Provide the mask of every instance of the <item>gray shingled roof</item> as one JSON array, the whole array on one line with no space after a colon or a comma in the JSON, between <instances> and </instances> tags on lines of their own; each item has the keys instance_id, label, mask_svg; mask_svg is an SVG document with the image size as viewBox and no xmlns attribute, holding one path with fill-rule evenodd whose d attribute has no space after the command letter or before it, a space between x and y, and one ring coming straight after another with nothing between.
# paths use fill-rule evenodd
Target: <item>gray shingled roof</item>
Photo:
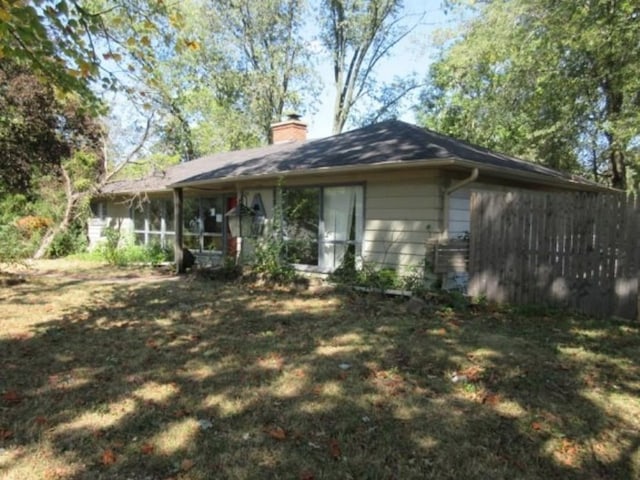
<instances>
[{"instance_id":1,"label":"gray shingled roof","mask_svg":"<svg viewBox=\"0 0 640 480\"><path fill-rule=\"evenodd\" d=\"M230 165L237 165L263 158L272 154L285 152L299 147L302 143L293 141L269 146L208 155L197 159L170 167L163 171L155 173L147 177L135 180L126 180L110 182L103 188L102 193L134 193L148 191L159 191L166 190L168 186L196 176L203 175L209 172L226 168Z\"/></svg>"},{"instance_id":2,"label":"gray shingled roof","mask_svg":"<svg viewBox=\"0 0 640 480\"><path fill-rule=\"evenodd\" d=\"M451 160L453 164L460 163L468 166L487 167L507 175L528 174L535 178L569 186L583 186L587 189L603 188L588 180L495 152L397 120L390 120L330 137L304 142L291 142L255 149L211 155L170 168L162 178L155 177L136 182L130 182L120 186L109 184L109 191L114 192L157 189L169 186L184 186L228 179L235 179L266 175L275 175L304 170L311 173L316 169L321 169L372 165L401 165L424 160L426 167L431 160Z\"/></svg>"}]
</instances>

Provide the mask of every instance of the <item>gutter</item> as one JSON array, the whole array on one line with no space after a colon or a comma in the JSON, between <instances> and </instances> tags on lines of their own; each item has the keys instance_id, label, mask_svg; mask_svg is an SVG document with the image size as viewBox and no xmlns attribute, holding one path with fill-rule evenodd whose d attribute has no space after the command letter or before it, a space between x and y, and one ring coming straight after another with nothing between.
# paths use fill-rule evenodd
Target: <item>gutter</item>
<instances>
[{"instance_id":1,"label":"gutter","mask_svg":"<svg viewBox=\"0 0 640 480\"><path fill-rule=\"evenodd\" d=\"M475 181L479 175L479 169L476 167L472 169L470 176L449 186L444 192L443 199L443 223L441 233L441 239L448 239L449 235L450 201L450 195L456 191Z\"/></svg>"},{"instance_id":2,"label":"gutter","mask_svg":"<svg viewBox=\"0 0 640 480\"><path fill-rule=\"evenodd\" d=\"M374 171L400 167L410 167L417 168L426 166L431 167L441 167L455 165L456 159L426 159L407 162L399 161L371 164L359 164L353 165L321 167L277 172L272 172L255 175L239 175L232 178L228 177L190 181L186 180L167 185L167 189L182 187L186 188L193 187L204 184L217 184L228 183L232 180L236 182L252 182L291 177L303 176L311 174L327 175L345 173L357 173Z\"/></svg>"}]
</instances>

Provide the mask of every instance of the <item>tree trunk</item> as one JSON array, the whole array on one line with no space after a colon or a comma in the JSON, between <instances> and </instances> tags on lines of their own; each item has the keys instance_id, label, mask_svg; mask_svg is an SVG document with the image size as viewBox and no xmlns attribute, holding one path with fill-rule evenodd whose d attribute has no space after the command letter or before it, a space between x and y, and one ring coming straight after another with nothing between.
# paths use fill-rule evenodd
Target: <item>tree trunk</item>
<instances>
[{"instance_id":1,"label":"tree trunk","mask_svg":"<svg viewBox=\"0 0 640 480\"><path fill-rule=\"evenodd\" d=\"M48 230L42 239L38 248L33 257L33 259L41 259L46 255L53 241L58 234L65 231L70 225L73 218L74 210L76 199L73 193L70 177L64 167L60 167L65 184L66 204L64 214L62 219L59 223Z\"/></svg>"}]
</instances>

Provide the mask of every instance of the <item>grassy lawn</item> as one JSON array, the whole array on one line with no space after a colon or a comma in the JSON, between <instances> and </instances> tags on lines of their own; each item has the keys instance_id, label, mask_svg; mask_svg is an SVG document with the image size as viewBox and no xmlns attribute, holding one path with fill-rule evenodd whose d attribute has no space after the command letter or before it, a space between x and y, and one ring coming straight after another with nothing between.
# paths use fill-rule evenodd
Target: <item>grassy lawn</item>
<instances>
[{"instance_id":1,"label":"grassy lawn","mask_svg":"<svg viewBox=\"0 0 640 480\"><path fill-rule=\"evenodd\" d=\"M42 262L29 271L26 283L0 286L0 479L111 479L134 480L223 478L352 479L627 479L640 478L640 324L618 320L598 320L564 314L503 311L488 308L458 311L440 304L418 314L404 301L320 290L290 292L243 284L223 284L188 276L181 279L147 269L118 269L88 263Z\"/></svg>"}]
</instances>

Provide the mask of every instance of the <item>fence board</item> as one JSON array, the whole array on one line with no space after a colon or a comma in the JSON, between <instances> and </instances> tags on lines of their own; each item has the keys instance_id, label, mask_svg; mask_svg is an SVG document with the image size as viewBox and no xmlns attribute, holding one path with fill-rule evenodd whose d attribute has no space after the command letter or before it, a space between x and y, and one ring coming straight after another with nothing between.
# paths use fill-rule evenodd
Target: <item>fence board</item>
<instances>
[{"instance_id":1,"label":"fence board","mask_svg":"<svg viewBox=\"0 0 640 480\"><path fill-rule=\"evenodd\" d=\"M599 316L615 315L636 319L638 312L638 288L640 216L640 206L636 197L626 197L620 194L552 193L518 192L473 192L471 198L469 258L470 294L483 295L491 300L519 304L542 304L568 307Z\"/></svg>"}]
</instances>

